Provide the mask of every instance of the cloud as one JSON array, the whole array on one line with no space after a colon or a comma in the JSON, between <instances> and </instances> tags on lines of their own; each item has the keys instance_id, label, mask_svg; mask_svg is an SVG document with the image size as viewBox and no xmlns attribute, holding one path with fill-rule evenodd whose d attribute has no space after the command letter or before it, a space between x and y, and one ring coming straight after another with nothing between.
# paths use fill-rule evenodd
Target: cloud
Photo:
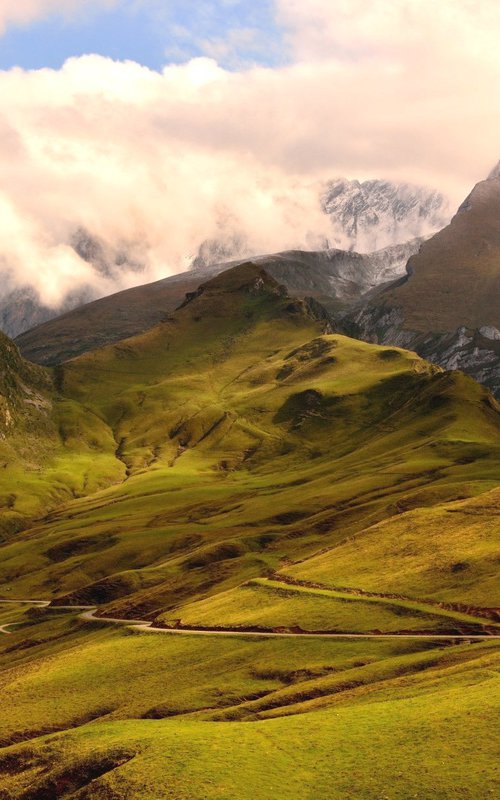
<instances>
[{"instance_id":1,"label":"cloud","mask_svg":"<svg viewBox=\"0 0 500 800\"><path fill-rule=\"evenodd\" d=\"M460 53L466 56L471 54L483 60L497 60L495 49L500 21L500 8L496 0L482 0L478 3L471 0L443 0L439 3L429 0L308 0L307 4L299 0L276 0L276 13L281 24L288 28L289 39L297 59L311 60L336 59L340 61L367 60L391 62L415 67L414 57L425 54L434 59L446 60Z\"/></svg>"},{"instance_id":2,"label":"cloud","mask_svg":"<svg viewBox=\"0 0 500 800\"><path fill-rule=\"evenodd\" d=\"M362 178L381 177L431 185L449 194L456 205L497 160L500 116L495 93L500 81L500 59L493 31L498 30L496 4L484 0L476 14L466 0L443 0L438 7L428 1L312 0L307 5L293 0L277 0L277 19L286 29L293 62L282 67L257 67L228 71L208 57L168 66L160 74L137 64L93 56L71 59L59 70L0 72L0 232L3 267L15 282L36 286L45 302L56 304L65 291L92 282L99 293L182 270L203 240L236 232L247 239L253 252L264 252L311 244L310 233L328 233L318 202L318 184L337 175ZM146 268L142 276L125 264L119 278L96 276L68 245L77 229L87 229L116 249L127 247Z\"/></svg>"},{"instance_id":3,"label":"cloud","mask_svg":"<svg viewBox=\"0 0 500 800\"><path fill-rule=\"evenodd\" d=\"M56 304L68 289L95 282L98 293L183 270L203 240L240 231L251 238L254 251L263 251L305 244L309 232L327 228L318 203L318 186L306 176L292 175L252 154L240 109L224 108L226 100L235 104L240 78L220 69L213 60L198 59L186 65L168 67L162 75L131 62L121 64L95 55L68 61L61 71L43 70L29 73L18 69L0 75L0 92L10 113L0 118L0 236L4 270L9 270L13 280L35 286L45 303ZM117 283L98 276L68 246L75 231L82 227L115 247L130 250L146 265L145 276L125 269Z\"/></svg>"},{"instance_id":4,"label":"cloud","mask_svg":"<svg viewBox=\"0 0 500 800\"><path fill-rule=\"evenodd\" d=\"M94 7L110 8L121 0L0 0L0 32L1 34L9 24L24 25L54 13L61 14L66 16L86 13Z\"/></svg>"}]
</instances>

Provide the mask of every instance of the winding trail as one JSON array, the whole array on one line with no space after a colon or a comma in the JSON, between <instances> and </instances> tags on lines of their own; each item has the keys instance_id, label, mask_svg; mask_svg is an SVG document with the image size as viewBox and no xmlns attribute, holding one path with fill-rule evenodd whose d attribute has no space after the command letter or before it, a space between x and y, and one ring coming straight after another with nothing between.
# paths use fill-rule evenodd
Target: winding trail
<instances>
[{"instance_id":1,"label":"winding trail","mask_svg":"<svg viewBox=\"0 0 500 800\"><path fill-rule=\"evenodd\" d=\"M0 599L0 603L23 604L56 610L80 611L79 618L88 623L106 624L123 626L142 633L153 633L167 635L216 636L234 636L248 638L303 638L330 639L404 639L415 640L472 641L493 640L500 639L500 634L466 634L400 633L352 633L306 632L249 631L234 629L171 628L158 627L149 622L142 620L127 619L95 616L99 609L94 606L51 606L50 601L36 600L6 600ZM10 634L13 632L5 629L13 623L7 623L0 627L0 633Z\"/></svg>"},{"instance_id":2,"label":"winding trail","mask_svg":"<svg viewBox=\"0 0 500 800\"><path fill-rule=\"evenodd\" d=\"M0 634L4 634L9 635L13 633L13 632L7 629L10 627L15 623L6 623L8 624L1 625L0 628Z\"/></svg>"}]
</instances>

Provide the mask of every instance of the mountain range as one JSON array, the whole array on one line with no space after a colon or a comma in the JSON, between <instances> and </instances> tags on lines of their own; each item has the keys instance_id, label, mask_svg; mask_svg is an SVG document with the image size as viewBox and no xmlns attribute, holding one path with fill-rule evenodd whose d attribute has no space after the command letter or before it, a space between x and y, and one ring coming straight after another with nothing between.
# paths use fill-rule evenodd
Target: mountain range
<instances>
[{"instance_id":1,"label":"mountain range","mask_svg":"<svg viewBox=\"0 0 500 800\"><path fill-rule=\"evenodd\" d=\"M417 253L409 259L406 276L348 314L344 321L345 330L368 341L396 344L415 350L424 357L448 369L461 369L500 394L500 172L497 167L486 180L477 184L461 206L449 225L423 244Z\"/></svg>"},{"instance_id":2,"label":"mountain range","mask_svg":"<svg viewBox=\"0 0 500 800\"><path fill-rule=\"evenodd\" d=\"M370 180L364 181L337 179L327 183L322 196L322 208L329 216L332 228L332 242L335 247L346 250L368 253L417 238L430 236L448 223L450 218L448 202L439 192L405 183L400 184L382 180Z\"/></svg>"},{"instance_id":3,"label":"mountain range","mask_svg":"<svg viewBox=\"0 0 500 800\"><path fill-rule=\"evenodd\" d=\"M500 324L498 299L500 295L498 266L500 203L500 179L494 169L488 179L479 183L465 200L449 225L429 239L417 239L368 254L334 250L312 252L292 251L253 258L251 262L262 266L294 296L313 299L323 306L335 329L369 342L397 345L415 350L425 358L447 369L462 369L500 395ZM134 288L83 306L20 335L16 341L25 357L39 364L54 365L99 346L142 332L168 316L182 300L185 293L194 291L202 280L248 260L244 259L208 265L150 284Z\"/></svg>"},{"instance_id":4,"label":"mountain range","mask_svg":"<svg viewBox=\"0 0 500 800\"><path fill-rule=\"evenodd\" d=\"M474 189L448 227L433 236L368 254L342 250L292 251L206 266L88 303L12 340L0 333L0 692L0 798L7 800L293 800L400 799L465 800L494 796L500 624L497 575L500 504L500 405L489 389L460 370L432 363L402 343L420 349L433 342L435 360L443 359L442 343L460 336L496 345L498 324L499 177L494 173ZM496 355L483 381L495 389Z\"/></svg>"},{"instance_id":5,"label":"mountain range","mask_svg":"<svg viewBox=\"0 0 500 800\"><path fill-rule=\"evenodd\" d=\"M185 295L196 290L201 282L236 265L249 262L245 259L206 266L121 292L80 307L30 330L15 339L25 357L37 363L52 366L100 346L143 332L157 323L167 318L184 299ZM403 274L409 256L418 250L421 240L415 240L406 244L393 246L372 254L364 255L335 250L314 252L293 251L258 257L250 262L262 266L294 296L309 297L321 302L332 315L358 301L375 287Z\"/></svg>"},{"instance_id":6,"label":"mountain range","mask_svg":"<svg viewBox=\"0 0 500 800\"><path fill-rule=\"evenodd\" d=\"M324 251L332 248L365 253L407 243L416 238L431 234L445 225L449 217L447 202L444 197L429 189L379 180L364 182L337 180L327 184L320 200L324 212L331 220L332 238L311 230L309 239ZM54 307L43 303L32 286L19 280L14 283L7 264L6 272L1 273L3 288L0 294L0 328L11 338L83 304L108 294L124 285L139 284L147 268L147 248L134 242L121 242L113 245L86 229L80 227L73 231L66 242L91 270L87 284L71 290ZM193 244L197 254L191 258L186 253L186 264L191 263L193 272L234 260L243 260L259 255L253 242L243 233L231 230L227 235Z\"/></svg>"},{"instance_id":7,"label":"mountain range","mask_svg":"<svg viewBox=\"0 0 500 800\"><path fill-rule=\"evenodd\" d=\"M142 334L90 351L51 369L27 363L6 336L0 342L2 362L0 464L0 679L4 708L0 723L0 780L8 800L55 798L122 800L166 797L268 799L270 787L277 800L309 794L321 800L343 797L354 764L357 796L377 800L389 780L409 796L435 797L435 758L440 762L440 796L477 797L494 786L492 753L457 776L456 764L474 740L491 741L499 617L495 605L495 529L500 508L500 407L486 389L460 372L446 372L404 349L370 344L334 333L320 303L295 297L260 264L244 262L203 282L163 321ZM417 766L414 741L420 741Z\"/></svg>"}]
</instances>

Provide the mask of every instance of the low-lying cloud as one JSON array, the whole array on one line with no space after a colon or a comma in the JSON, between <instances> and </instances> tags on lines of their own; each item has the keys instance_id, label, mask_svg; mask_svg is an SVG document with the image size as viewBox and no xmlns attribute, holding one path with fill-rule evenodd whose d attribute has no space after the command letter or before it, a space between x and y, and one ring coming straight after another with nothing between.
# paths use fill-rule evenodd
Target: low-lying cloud
<instances>
[{"instance_id":1,"label":"low-lying cloud","mask_svg":"<svg viewBox=\"0 0 500 800\"><path fill-rule=\"evenodd\" d=\"M131 62L119 62L93 55L70 60L59 70L0 72L0 267L14 285L34 285L45 303L56 305L67 291L91 283L99 294L185 269L203 240L240 233L254 253L300 246L311 247L330 229L319 203L321 182L335 176L382 177L431 185L448 194L456 205L474 182L484 176L498 156L499 111L494 101L500 78L500 60L490 32L497 6L488 0L471 17L467 0L448 0L436 8L430 1L358 2L315 0L305 5L294 0L276 0L277 17L287 28L294 63L278 68L257 67L230 73L208 58L166 67L161 74ZM114 249L133 253L132 262L145 264L144 274L126 261L113 275L99 274L70 247L76 231L84 229L101 238ZM35 3L25 2L24 13L35 13L37 7L74 6L79 3ZM0 2L0 25L8 19L10 3Z\"/></svg>"}]
</instances>

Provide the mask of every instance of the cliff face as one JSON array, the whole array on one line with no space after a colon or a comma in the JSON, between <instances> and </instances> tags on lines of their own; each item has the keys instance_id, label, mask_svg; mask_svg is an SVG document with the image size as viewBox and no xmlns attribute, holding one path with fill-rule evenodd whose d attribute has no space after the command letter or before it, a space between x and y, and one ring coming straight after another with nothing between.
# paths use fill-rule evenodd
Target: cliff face
<instances>
[{"instance_id":1,"label":"cliff face","mask_svg":"<svg viewBox=\"0 0 500 800\"><path fill-rule=\"evenodd\" d=\"M418 253L409 260L405 277L346 315L343 324L350 333L368 341L397 344L415 350L422 356L447 369L461 369L488 386L499 396L500 389L500 171L497 167L487 180L478 184L466 199L449 225L422 245Z\"/></svg>"},{"instance_id":2,"label":"cliff face","mask_svg":"<svg viewBox=\"0 0 500 800\"><path fill-rule=\"evenodd\" d=\"M338 179L328 183L322 198L323 210L329 215L332 227L332 244L342 249L366 253L403 243L412 239L431 235L445 226L450 218L447 200L438 192L427 188L381 180L362 181Z\"/></svg>"}]
</instances>

